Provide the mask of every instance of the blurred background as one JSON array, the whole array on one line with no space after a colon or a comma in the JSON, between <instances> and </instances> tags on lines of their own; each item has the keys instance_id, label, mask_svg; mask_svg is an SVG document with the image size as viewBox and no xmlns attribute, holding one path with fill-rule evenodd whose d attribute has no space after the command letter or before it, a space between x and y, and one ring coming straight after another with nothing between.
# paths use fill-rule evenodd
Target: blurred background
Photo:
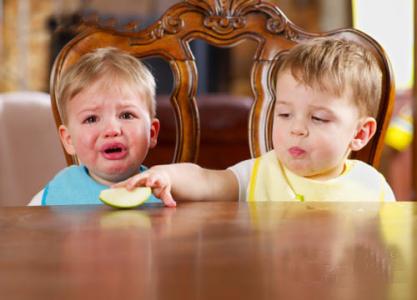
<instances>
[{"instance_id":1,"label":"blurred background","mask_svg":"<svg viewBox=\"0 0 417 300\"><path fill-rule=\"evenodd\" d=\"M166 9L179 1L169 0L0 0L0 95L8 95L18 92L41 92L48 97L50 69L56 56L62 47L79 32L79 23L94 17L103 25L110 24L117 26L123 26L133 21L138 23L140 29L156 21ZM389 0L270 0L276 3L292 22L309 32L323 32L345 27L354 27L364 31L376 39L387 51L393 64L397 88L397 98L392 125L389 130L386 145L380 169L385 175L399 200L414 200L412 185L412 112L414 25L413 13L414 9L414 0L393 1ZM233 48L226 49L213 47L200 41L193 41L192 48L198 63L199 80L198 95L226 95L239 105L239 110L245 118L250 106L252 94L249 80L251 65L250 59L254 53L256 45L248 41ZM239 119L224 133L227 137L235 135L234 145L221 148L220 144L227 139L216 140L209 134L202 133L202 146L200 164L215 168L221 168L250 156L247 144L246 124L242 125ZM158 82L158 99L166 99L172 89L172 76L169 66L163 60L157 58L146 60ZM65 164L63 157L43 175L42 181L46 180ZM10 177L14 165L6 170L4 163L0 162L0 178ZM10 146L10 141L3 141L0 145L0 158L8 161L10 156L5 156L5 149ZM218 114L212 111L203 116L209 123L211 118L218 118ZM233 160L223 159L227 147ZM10 189L10 183L4 183L4 179L0 189ZM49 162L45 161L35 168L40 169ZM42 189L42 185L37 184L32 188L36 190ZM209 97L206 101L221 101L218 97L213 100ZM170 154L162 159L169 163ZM13 120L18 122L25 116L21 116ZM230 111L225 113L224 119L230 116ZM174 138L166 142L173 143ZM153 164L151 155L149 164ZM27 138L23 135L20 139ZM59 148L58 144L53 146Z\"/></svg>"}]
</instances>

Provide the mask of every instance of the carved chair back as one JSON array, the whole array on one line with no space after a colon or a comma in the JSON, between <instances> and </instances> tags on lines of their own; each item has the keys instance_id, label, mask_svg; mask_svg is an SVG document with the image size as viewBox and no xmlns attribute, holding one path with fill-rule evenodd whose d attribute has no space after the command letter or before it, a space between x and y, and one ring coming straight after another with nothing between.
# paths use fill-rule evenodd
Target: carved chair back
<instances>
[{"instance_id":1,"label":"carved chair back","mask_svg":"<svg viewBox=\"0 0 417 300\"><path fill-rule=\"evenodd\" d=\"M51 91L52 105L56 122L58 127L62 122L56 106L55 88L63 71L76 61L84 54L100 47L117 47L130 53L139 58L158 56L168 61L173 72L174 86L171 96L171 102L176 118L176 144L173 162L196 161L198 155L200 132L199 115L196 100L197 83L198 77L195 58L190 48L190 41L200 39L212 45L220 47L232 47L245 40L254 40L257 46L253 61L250 79L254 101L248 119L248 135L251 157L256 157L272 148L271 132L272 128L274 95L273 90L273 67L282 52L298 44L316 37L329 36L353 40L371 49L379 62L383 73L383 88L377 121L378 125L376 135L366 147L352 156L376 166L381 156L384 135L390 118L394 99L394 89L392 72L386 55L382 47L368 35L355 29L345 29L323 33L309 33L294 25L284 14L277 5L267 1L257 0L185 0L169 8L156 22L144 29L136 30L136 24L130 24L122 30L96 25L88 26L62 49L54 64L51 76ZM76 163L76 157L66 157L69 164Z\"/></svg>"}]
</instances>

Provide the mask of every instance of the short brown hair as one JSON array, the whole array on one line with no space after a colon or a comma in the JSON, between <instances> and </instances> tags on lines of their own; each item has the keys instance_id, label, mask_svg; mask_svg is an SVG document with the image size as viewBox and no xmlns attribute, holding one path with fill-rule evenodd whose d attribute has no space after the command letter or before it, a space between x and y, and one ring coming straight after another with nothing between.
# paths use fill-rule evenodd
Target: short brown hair
<instances>
[{"instance_id":1,"label":"short brown hair","mask_svg":"<svg viewBox=\"0 0 417 300\"><path fill-rule=\"evenodd\" d=\"M136 58L128 53L112 47L106 48L99 48L82 56L77 62L66 70L58 83L56 93L57 105L63 122L67 123L66 106L67 102L95 81L106 76L120 78L144 95L146 99L151 118L155 117L155 80L152 74L146 66Z\"/></svg>"},{"instance_id":2,"label":"short brown hair","mask_svg":"<svg viewBox=\"0 0 417 300\"><path fill-rule=\"evenodd\" d=\"M285 70L290 70L292 74L298 81L311 87L317 87L324 91L330 92L340 97L350 90L352 99L359 109L360 113L376 117L381 96L382 84L382 73L377 60L373 53L369 50L355 42L341 39L329 38L317 38L305 43L301 43L295 46L287 53L283 57L278 67L277 76Z\"/></svg>"}]
</instances>

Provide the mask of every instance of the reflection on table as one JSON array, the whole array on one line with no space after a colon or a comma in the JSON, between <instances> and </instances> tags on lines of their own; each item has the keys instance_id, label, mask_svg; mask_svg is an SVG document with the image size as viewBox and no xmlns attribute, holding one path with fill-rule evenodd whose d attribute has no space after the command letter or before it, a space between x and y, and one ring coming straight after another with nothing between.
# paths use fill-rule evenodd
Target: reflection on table
<instances>
[{"instance_id":1,"label":"reflection on table","mask_svg":"<svg viewBox=\"0 0 417 300\"><path fill-rule=\"evenodd\" d=\"M126 299L414 299L416 295L416 220L417 204L409 202L386 204L364 203L260 203L256 204L216 202L191 203L180 203L175 209L154 205L146 205L134 210L115 210L104 206L36 207L5 208L0 211L0 291L4 299Z\"/></svg>"}]
</instances>

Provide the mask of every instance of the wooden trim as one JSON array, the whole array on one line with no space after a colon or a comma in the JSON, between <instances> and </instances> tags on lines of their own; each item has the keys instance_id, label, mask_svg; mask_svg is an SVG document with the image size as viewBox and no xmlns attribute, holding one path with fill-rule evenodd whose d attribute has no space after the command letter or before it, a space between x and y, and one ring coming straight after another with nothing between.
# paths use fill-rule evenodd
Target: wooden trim
<instances>
[{"instance_id":1,"label":"wooden trim","mask_svg":"<svg viewBox=\"0 0 417 300\"><path fill-rule=\"evenodd\" d=\"M417 112L415 108L417 107L417 69L416 65L417 59L417 48L415 44L417 40L417 0L415 0L414 3L414 10L413 8L414 14L414 51L413 55L414 65L413 67L414 71L413 78L414 76L413 82L413 86L412 91L413 89L413 127L414 129L412 147L412 197L411 195L413 201L416 201L417 187L417 141L416 137L417 119Z\"/></svg>"}]
</instances>

